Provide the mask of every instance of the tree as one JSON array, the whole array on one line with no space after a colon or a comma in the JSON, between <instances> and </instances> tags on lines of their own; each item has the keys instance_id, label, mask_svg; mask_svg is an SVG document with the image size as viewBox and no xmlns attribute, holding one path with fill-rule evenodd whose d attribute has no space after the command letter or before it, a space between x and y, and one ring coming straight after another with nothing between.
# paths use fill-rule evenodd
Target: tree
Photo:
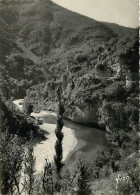
<instances>
[{"instance_id":1,"label":"tree","mask_svg":"<svg viewBox=\"0 0 140 195\"><path fill-rule=\"evenodd\" d=\"M87 195L91 194L91 191L89 183L90 177L88 170L88 168L85 161L84 160L80 160L79 163L79 174L77 182L78 191L77 192L78 195Z\"/></svg>"},{"instance_id":2,"label":"tree","mask_svg":"<svg viewBox=\"0 0 140 195\"><path fill-rule=\"evenodd\" d=\"M55 145L55 149L56 155L55 153L54 160L56 165L57 173L60 174L60 172L64 164L62 162L63 156L62 141L64 136L62 132L63 124L62 117L60 116L58 116L57 121L57 127L55 131L55 132L57 139Z\"/></svg>"},{"instance_id":3,"label":"tree","mask_svg":"<svg viewBox=\"0 0 140 195\"><path fill-rule=\"evenodd\" d=\"M43 181L43 188L44 192L47 192L47 194L53 194L54 192L54 182L53 173L53 169L52 164L47 161L47 158L46 160L46 164L44 168Z\"/></svg>"},{"instance_id":4,"label":"tree","mask_svg":"<svg viewBox=\"0 0 140 195\"><path fill-rule=\"evenodd\" d=\"M16 191L18 194L19 195L22 193L22 189L21 192L19 187L20 183L21 173L22 168L23 156L23 146L20 138L19 138L15 135L10 135L8 132L8 131L2 134L1 135L1 143L2 151L1 149L2 157L2 194L12 194ZM23 187L24 189L24 186Z\"/></svg>"},{"instance_id":5,"label":"tree","mask_svg":"<svg viewBox=\"0 0 140 195\"><path fill-rule=\"evenodd\" d=\"M63 152L62 143L64 135L62 131L63 125L64 125L63 122L63 115L65 110L64 108L64 104L62 98L62 89L59 87L58 86L57 93L58 102L58 107L57 122L57 126L55 132L57 139L55 145L55 153L54 160L56 167L57 173L60 177L60 174L61 170L64 165L63 161L62 163L63 156Z\"/></svg>"},{"instance_id":6,"label":"tree","mask_svg":"<svg viewBox=\"0 0 140 195\"><path fill-rule=\"evenodd\" d=\"M33 194L34 185L35 179L35 172L36 172L35 168L36 158L34 157L33 150L33 146L28 146L27 153L25 156L25 164L24 162L25 167L24 172L26 179L26 184L27 182L26 188L28 192L29 195Z\"/></svg>"},{"instance_id":7,"label":"tree","mask_svg":"<svg viewBox=\"0 0 140 195\"><path fill-rule=\"evenodd\" d=\"M62 143L64 135L62 131L63 125L64 125L63 122L63 115L65 110L64 107L64 103L63 98L62 89L60 86L58 87L56 93L57 91L58 107L57 122L57 126L55 130L56 137L57 139L55 145L55 153L54 160L56 168L57 177L57 181L55 183L55 191L60 192L61 188L61 171L64 165L63 161L62 163L63 156L63 152Z\"/></svg>"},{"instance_id":8,"label":"tree","mask_svg":"<svg viewBox=\"0 0 140 195\"><path fill-rule=\"evenodd\" d=\"M28 98L27 100L25 100L23 107L23 109L25 113L25 114L30 115L33 111L33 105L29 103L29 102Z\"/></svg>"},{"instance_id":9,"label":"tree","mask_svg":"<svg viewBox=\"0 0 140 195\"><path fill-rule=\"evenodd\" d=\"M129 78L130 76L133 81L138 81L139 79L138 80L139 76L138 78L139 74L138 75L139 71L139 43L137 40L133 45L124 52L119 55L119 60L123 71L124 69L127 74L129 73ZM134 73L136 74L133 74Z\"/></svg>"}]
</instances>

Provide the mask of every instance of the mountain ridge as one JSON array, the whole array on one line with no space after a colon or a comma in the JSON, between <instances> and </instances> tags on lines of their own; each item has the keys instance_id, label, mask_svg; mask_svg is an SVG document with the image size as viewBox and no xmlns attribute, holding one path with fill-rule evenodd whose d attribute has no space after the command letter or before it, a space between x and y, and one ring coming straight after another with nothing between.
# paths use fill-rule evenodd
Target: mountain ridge
<instances>
[{"instance_id":1,"label":"mountain ridge","mask_svg":"<svg viewBox=\"0 0 140 195\"><path fill-rule=\"evenodd\" d=\"M116 24L112 24L98 21L68 10L50 1L33 2L14 4L9 4L0 10L0 16L9 26L12 33L17 40L21 43L22 48L13 46L13 52L3 55L3 62L7 68L8 82L13 82L11 87L14 87L12 95L15 97L23 98L28 90L27 97L34 105L35 109L47 109L48 104L54 107L50 102L50 101L54 102L54 92L58 84L62 83L68 106L68 110L76 114L76 117L72 116L77 122L83 121L78 113L76 108L87 114L87 118L84 123L96 123L98 117L93 114L90 116L89 112L94 112L90 110L87 112L89 106L87 101L93 101L92 98L100 92L102 94L107 86L111 86L113 82L125 82L125 76L129 77L127 71L124 70L119 56L121 53L125 54L130 48L130 50L138 39L138 30L120 26ZM48 70L45 79L43 72L43 66ZM45 103L39 106L39 95ZM13 73L20 70L20 78ZM23 53L26 48L28 53L30 56ZM40 60L33 60L33 55ZM66 114L66 117L70 118L70 114ZM43 92L45 88L47 92Z\"/></svg>"},{"instance_id":2,"label":"mountain ridge","mask_svg":"<svg viewBox=\"0 0 140 195\"><path fill-rule=\"evenodd\" d=\"M6 2L5 5L0 7L0 67L2 99L3 105L7 105L5 116L13 110L12 103L13 99L24 99L23 112L29 115L32 112L40 112L41 110L58 112L58 102L56 96L56 91L60 86L62 89L62 94L65 111L63 117L72 121L92 126L93 132L95 127L106 131L106 137L112 144L110 151L100 151L94 159L91 154L91 167L89 175L91 174L90 183L93 192L102 193L109 190L114 189L116 194L115 184L112 183L117 174L124 173L128 172L132 181L132 192L129 185L118 189L120 193L131 194L139 191L137 157L136 151L138 151L138 138L137 133L139 129L139 38L138 29L132 29L112 24L99 22L65 9L49 1L45 1L33 3L34 2L23 2L18 3L10 3ZM9 124L7 129L7 121L4 122L4 131L13 129L12 133L18 133L21 128L21 136L27 133L28 129L32 129L29 122L26 129L26 115L25 120L12 112L11 116L9 120ZM132 158L134 153L137 158ZM86 131L86 127L84 128L80 130ZM100 132L98 138L100 143ZM14 117L14 122L10 119Z\"/></svg>"}]
</instances>

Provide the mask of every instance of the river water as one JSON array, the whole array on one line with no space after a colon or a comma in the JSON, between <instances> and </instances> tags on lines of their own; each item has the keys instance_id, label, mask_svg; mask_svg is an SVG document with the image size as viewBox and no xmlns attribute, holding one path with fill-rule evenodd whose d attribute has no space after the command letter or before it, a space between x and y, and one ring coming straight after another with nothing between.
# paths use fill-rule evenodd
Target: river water
<instances>
[{"instance_id":1,"label":"river water","mask_svg":"<svg viewBox=\"0 0 140 195\"><path fill-rule=\"evenodd\" d=\"M63 159L65 163L70 169L73 168L78 158L84 155L87 161L92 161L92 160L99 150L106 150L111 144L107 141L105 133L105 131L100 130L96 128L91 127L75 123L72 122L67 120L64 120L64 124L63 131L64 135L63 144ZM44 165L46 157L51 163L53 160L55 152L54 147L56 139L55 133L56 123L56 114L44 111L39 112L41 113L32 113L31 115L35 117L35 118L39 118L38 117L42 119L43 123L40 127L42 129L48 132L48 134L46 135L48 139L41 141L36 143L34 147L34 154L36 158L36 169L38 173L43 171L43 170ZM19 103L23 100L17 100L13 102L22 112L22 107Z\"/></svg>"},{"instance_id":2,"label":"river water","mask_svg":"<svg viewBox=\"0 0 140 195\"><path fill-rule=\"evenodd\" d=\"M98 129L96 128L90 127L88 126L75 123L72 122L67 120L64 120L64 123L66 127L73 129L74 133L77 140L77 143L73 150L69 154L66 160L66 164L67 164L69 168L74 167L74 165L78 159L79 157L84 156L86 160L91 162L93 159L96 154L97 156L97 152L101 150L105 150L109 148L111 144L111 143L108 142L106 138L106 132Z\"/></svg>"}]
</instances>

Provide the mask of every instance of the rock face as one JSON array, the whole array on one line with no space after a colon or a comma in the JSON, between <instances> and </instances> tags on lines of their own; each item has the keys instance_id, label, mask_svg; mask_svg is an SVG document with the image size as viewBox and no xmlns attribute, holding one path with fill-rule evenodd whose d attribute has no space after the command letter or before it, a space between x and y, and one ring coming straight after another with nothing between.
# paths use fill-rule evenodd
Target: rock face
<instances>
[{"instance_id":1,"label":"rock face","mask_svg":"<svg viewBox=\"0 0 140 195\"><path fill-rule=\"evenodd\" d=\"M100 107L96 107L98 106L93 104L85 104L82 108L76 107L70 110L65 112L64 117L69 120L82 124L88 125L100 128L100 129L105 130L108 132L111 132L111 129L114 127L118 127L121 125L119 124L120 120L114 115L110 116L109 115L108 113L105 114L103 105L100 105ZM125 120L122 119L124 123L125 123Z\"/></svg>"},{"instance_id":2,"label":"rock face","mask_svg":"<svg viewBox=\"0 0 140 195\"><path fill-rule=\"evenodd\" d=\"M99 123L101 121L98 121L99 119L98 109L94 106L87 104L83 105L80 109L78 106L75 106L72 110L68 111L66 111L64 117L72 121L77 122L83 124L91 125L95 125L100 126Z\"/></svg>"}]
</instances>

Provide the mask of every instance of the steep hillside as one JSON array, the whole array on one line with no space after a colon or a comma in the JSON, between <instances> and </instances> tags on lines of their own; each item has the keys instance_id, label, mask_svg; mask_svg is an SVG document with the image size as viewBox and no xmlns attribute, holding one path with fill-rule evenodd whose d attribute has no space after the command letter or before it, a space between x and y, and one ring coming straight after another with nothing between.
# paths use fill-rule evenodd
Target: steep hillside
<instances>
[{"instance_id":1,"label":"steep hillside","mask_svg":"<svg viewBox=\"0 0 140 195\"><path fill-rule=\"evenodd\" d=\"M1 45L2 49L2 58L1 63L3 63L3 75L5 83L4 88L8 87L6 95L8 98L11 96L23 98L27 89L27 100L34 105L34 110L46 109L55 110L55 98L54 93L57 86L62 82L66 106L67 107L65 117L75 121L93 125L97 125L103 128L109 128L103 114L105 105L112 102L120 107L126 104L128 96L132 93L134 88L136 89L138 78L138 43L138 30L124 27L114 24L99 22L65 9L48 0L44 2L8 3L0 9L1 22L3 23L2 28L5 38L2 35L1 42L5 42L5 46ZM112 119L112 123L118 127L120 119L116 120L116 113ZM128 56L133 56L129 61ZM10 39L12 43L9 47ZM116 109L115 107L111 109Z\"/></svg>"},{"instance_id":2,"label":"steep hillside","mask_svg":"<svg viewBox=\"0 0 140 195\"><path fill-rule=\"evenodd\" d=\"M139 73L139 44L138 29L125 28L116 24L111 24L103 22L98 22L94 20L65 9L53 3L49 0L44 1L32 1L26 2L18 1L6 1L0 4L0 74L2 78L1 90L4 100L14 98L25 98L24 105L25 110L31 106L36 113L42 110L57 111L57 106L56 89L62 85L65 110L64 116L68 119L76 122L99 127L109 132L106 137L112 142L112 146L108 152L100 151L91 164L90 168L90 180L93 191L100 192L113 190L115 186L113 182L117 174L128 174L131 179L132 192L129 185L119 189L122 194L134 194L139 191L138 168L138 144L139 104L138 89ZM9 129L13 127L12 132L16 133L21 130L20 134L23 135L23 129L28 129L25 124L22 125L19 120L26 121L18 113L10 112ZM14 129L13 119L16 115L19 118ZM22 128L18 128L20 122ZM10 111L8 107L4 108Z\"/></svg>"}]
</instances>

